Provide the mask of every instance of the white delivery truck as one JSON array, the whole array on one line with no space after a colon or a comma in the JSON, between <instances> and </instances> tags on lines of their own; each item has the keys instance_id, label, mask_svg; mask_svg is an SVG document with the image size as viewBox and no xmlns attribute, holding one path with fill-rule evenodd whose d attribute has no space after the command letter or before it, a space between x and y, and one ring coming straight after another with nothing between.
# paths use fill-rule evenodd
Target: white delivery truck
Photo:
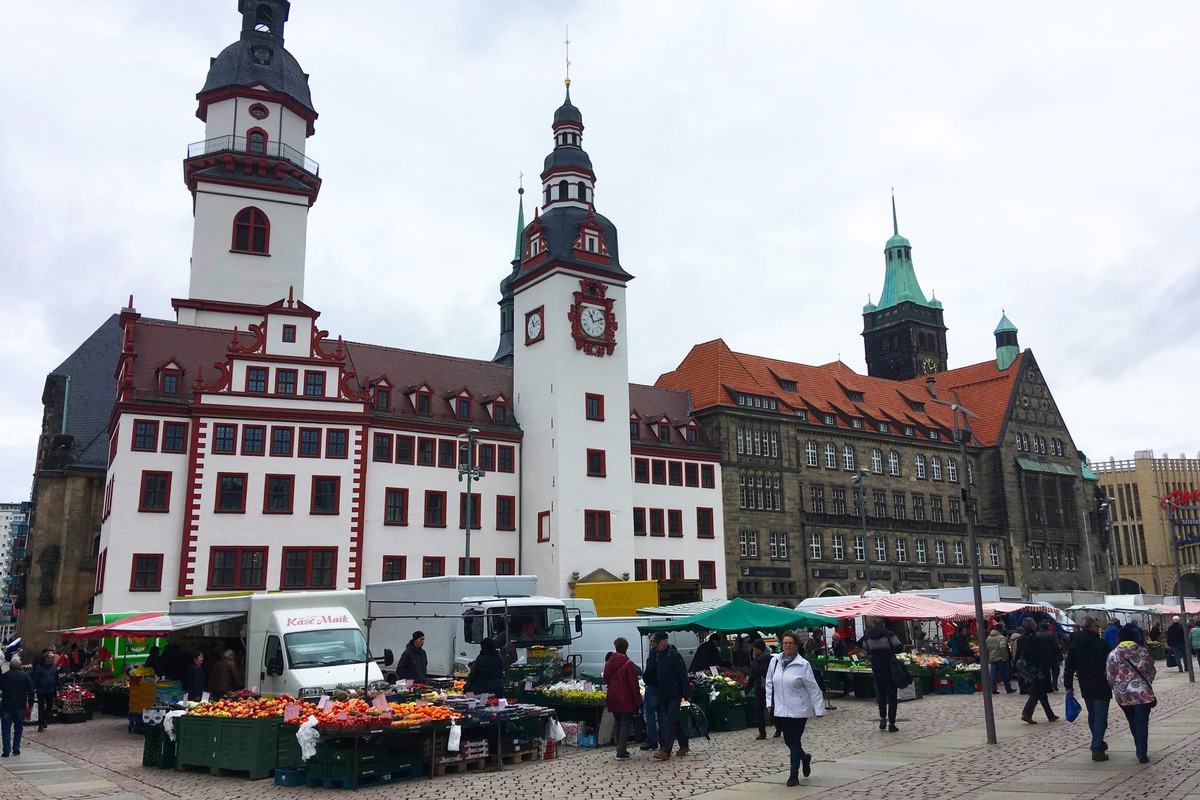
<instances>
[{"instance_id":1,"label":"white delivery truck","mask_svg":"<svg viewBox=\"0 0 1200 800\"><path fill-rule=\"evenodd\" d=\"M581 619L582 627L581 635L562 649L563 660L574 663L576 673L599 679L602 675L606 655L614 650L614 642L617 637L624 637L629 643L628 657L637 665L639 672L644 668L649 651L648 637L639 633L638 626L656 624L672 621L678 617L659 616L585 617ZM685 665L690 665L699 644L698 634L690 631L669 631L669 641L683 656Z\"/></svg>"},{"instance_id":2,"label":"white delivery truck","mask_svg":"<svg viewBox=\"0 0 1200 800\"><path fill-rule=\"evenodd\" d=\"M315 591L311 592L268 593L173 600L166 617L146 619L120 626L123 633L141 631L149 635L166 636L170 642L201 649L207 655L212 647L237 639L243 644L245 668L244 685L270 695L287 694L297 697L318 697L340 686L365 686L384 680L379 667L369 655L360 621L365 615L366 603L363 591Z\"/></svg>"},{"instance_id":3,"label":"white delivery truck","mask_svg":"<svg viewBox=\"0 0 1200 800\"><path fill-rule=\"evenodd\" d=\"M558 649L568 644L581 632L580 612L560 599L536 595L537 576L446 576L373 583L366 587L367 619L372 649L386 648L398 659L414 632L419 630L425 634L425 650L428 660L427 670L430 677L447 677L463 673L478 654L480 642L485 638L508 637L517 648L519 662L524 660L525 648L539 646ZM385 658L385 663L393 667L395 663Z\"/></svg>"}]
</instances>

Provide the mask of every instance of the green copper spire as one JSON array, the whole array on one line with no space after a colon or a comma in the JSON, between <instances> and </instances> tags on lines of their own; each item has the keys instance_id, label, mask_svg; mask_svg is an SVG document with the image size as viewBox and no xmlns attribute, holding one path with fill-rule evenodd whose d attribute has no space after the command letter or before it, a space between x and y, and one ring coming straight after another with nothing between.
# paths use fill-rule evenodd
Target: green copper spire
<instances>
[{"instance_id":1,"label":"green copper spire","mask_svg":"<svg viewBox=\"0 0 1200 800\"><path fill-rule=\"evenodd\" d=\"M522 254L522 237L525 226L523 206L523 197L524 191L523 185L518 189L519 200L519 204L517 228L513 263L520 263Z\"/></svg>"},{"instance_id":2,"label":"green copper spire","mask_svg":"<svg viewBox=\"0 0 1200 800\"><path fill-rule=\"evenodd\" d=\"M880 301L875 309L885 309L907 301L930 308L938 308L942 305L936 300L928 301L921 289L914 270L911 255L911 245L908 239L899 234L894 194L892 200L893 222L894 233L885 246L885 281Z\"/></svg>"},{"instance_id":3,"label":"green copper spire","mask_svg":"<svg viewBox=\"0 0 1200 800\"><path fill-rule=\"evenodd\" d=\"M1017 336L1018 330L1002 310L1002 317L994 332L996 343L996 354L997 368L1001 371L1007 370L1016 360L1020 353Z\"/></svg>"}]
</instances>

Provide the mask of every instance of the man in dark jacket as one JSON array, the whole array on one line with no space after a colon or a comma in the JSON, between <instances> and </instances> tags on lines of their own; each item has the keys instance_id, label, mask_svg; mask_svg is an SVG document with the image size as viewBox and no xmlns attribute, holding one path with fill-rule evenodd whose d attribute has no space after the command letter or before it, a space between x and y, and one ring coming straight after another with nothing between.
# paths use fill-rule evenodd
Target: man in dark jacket
<instances>
[{"instance_id":1,"label":"man in dark jacket","mask_svg":"<svg viewBox=\"0 0 1200 800\"><path fill-rule=\"evenodd\" d=\"M749 668L748 679L744 687L744 694L754 693L756 704L756 719L758 730L757 739L761 740L766 739L766 690L765 685L767 673L771 660L771 656L764 641L760 639L756 639L752 647L753 654Z\"/></svg>"},{"instance_id":2,"label":"man in dark jacket","mask_svg":"<svg viewBox=\"0 0 1200 800\"><path fill-rule=\"evenodd\" d=\"M650 646L643 674L643 681L645 688L643 699L643 713L646 729L646 737L639 749L646 751L657 751L659 736L662 727L659 712L657 682L657 660L658 654L652 634L650 638Z\"/></svg>"},{"instance_id":3,"label":"man in dark jacket","mask_svg":"<svg viewBox=\"0 0 1200 800\"><path fill-rule=\"evenodd\" d=\"M657 651L656 670L660 724L660 748L653 754L656 760L666 760L670 758L673 744L677 736L679 745L676 755L685 757L689 752L689 741L679 719L681 701L691 696L690 680L683 658L674 647L669 644L667 632L658 631L652 637Z\"/></svg>"},{"instance_id":4,"label":"man in dark jacket","mask_svg":"<svg viewBox=\"0 0 1200 800\"><path fill-rule=\"evenodd\" d=\"M495 697L501 697L504 693L505 664L493 639L485 637L480 644L480 653L472 664L464 688L464 692L476 694L488 694Z\"/></svg>"},{"instance_id":5,"label":"man in dark jacket","mask_svg":"<svg viewBox=\"0 0 1200 800\"><path fill-rule=\"evenodd\" d=\"M1092 735L1090 747L1093 761L1107 761L1107 744L1104 740L1112 692L1106 676L1106 662L1111 649L1105 640L1098 633L1096 620L1089 617L1082 621L1081 628L1069 645L1064 669L1063 682L1067 692L1073 691L1073 677L1078 676L1083 702L1087 710L1089 727Z\"/></svg>"},{"instance_id":6,"label":"man in dark jacket","mask_svg":"<svg viewBox=\"0 0 1200 800\"><path fill-rule=\"evenodd\" d=\"M1174 616L1172 624L1168 628L1166 633L1167 643L1176 660L1179 672L1183 672L1185 668L1185 647L1184 643L1185 631L1179 616Z\"/></svg>"},{"instance_id":7,"label":"man in dark jacket","mask_svg":"<svg viewBox=\"0 0 1200 800\"><path fill-rule=\"evenodd\" d=\"M39 662L34 665L32 673L32 682L36 696L38 712L38 732L46 730L57 692L62 686L60 674L55 662L55 653L51 650L45 650Z\"/></svg>"},{"instance_id":8,"label":"man in dark jacket","mask_svg":"<svg viewBox=\"0 0 1200 800\"><path fill-rule=\"evenodd\" d=\"M10 669L0 677L0 741L3 747L0 757L7 757L11 755L20 755L20 747L23 730L25 710L35 702L34 686L31 677L22 667L19 656L14 656L10 662Z\"/></svg>"},{"instance_id":9,"label":"man in dark jacket","mask_svg":"<svg viewBox=\"0 0 1200 800\"><path fill-rule=\"evenodd\" d=\"M903 647L897 636L887 627L887 618L877 618L872 628L866 633L861 641L863 649L867 651L871 658L871 666L880 718L879 729L897 733L896 720L898 704L898 689L892 669L896 655L903 651Z\"/></svg>"},{"instance_id":10,"label":"man in dark jacket","mask_svg":"<svg viewBox=\"0 0 1200 800\"><path fill-rule=\"evenodd\" d=\"M184 683L184 687L189 701L201 701L206 685L206 677L202 665L205 657L201 651L197 650L192 653L191 663L187 667Z\"/></svg>"},{"instance_id":11,"label":"man in dark jacket","mask_svg":"<svg viewBox=\"0 0 1200 800\"><path fill-rule=\"evenodd\" d=\"M1027 677L1029 696L1023 710L1021 720L1029 724L1036 724L1031 715L1039 702L1046 713L1048 721L1054 721L1060 718L1051 710L1047 694L1051 690L1052 670L1061 660L1061 647L1055 633L1047 629L1031 632L1022 638L1021 656L1032 670ZM1033 624L1033 619L1027 618L1022 625Z\"/></svg>"},{"instance_id":12,"label":"man in dark jacket","mask_svg":"<svg viewBox=\"0 0 1200 800\"><path fill-rule=\"evenodd\" d=\"M717 643L722 639L721 633L712 633L705 642L699 645L696 650L690 666L690 672L707 672L714 666L730 667L730 661L721 658Z\"/></svg>"},{"instance_id":13,"label":"man in dark jacket","mask_svg":"<svg viewBox=\"0 0 1200 800\"><path fill-rule=\"evenodd\" d=\"M415 683L428 684L427 666L428 657L423 648L425 640L425 634L421 631L415 631L412 636L399 660L397 671L399 679L411 680Z\"/></svg>"}]
</instances>

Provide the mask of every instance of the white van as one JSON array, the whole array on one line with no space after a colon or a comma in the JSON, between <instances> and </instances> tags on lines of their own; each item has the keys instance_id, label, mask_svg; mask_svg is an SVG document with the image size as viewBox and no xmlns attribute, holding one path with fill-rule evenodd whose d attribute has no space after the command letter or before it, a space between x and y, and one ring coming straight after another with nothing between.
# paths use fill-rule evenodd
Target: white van
<instances>
[{"instance_id":1,"label":"white van","mask_svg":"<svg viewBox=\"0 0 1200 800\"><path fill-rule=\"evenodd\" d=\"M629 642L629 657L637 665L639 672L644 668L649 649L648 637L639 633L638 626L672 621L675 617L657 616L591 617L584 616L582 620L582 634L562 649L564 663L575 663L576 673L598 679L603 675L605 656L614 650L614 640L618 637L625 637ZM683 657L685 665L689 665L700 642L695 632L681 631L668 633L670 643L675 646Z\"/></svg>"}]
</instances>

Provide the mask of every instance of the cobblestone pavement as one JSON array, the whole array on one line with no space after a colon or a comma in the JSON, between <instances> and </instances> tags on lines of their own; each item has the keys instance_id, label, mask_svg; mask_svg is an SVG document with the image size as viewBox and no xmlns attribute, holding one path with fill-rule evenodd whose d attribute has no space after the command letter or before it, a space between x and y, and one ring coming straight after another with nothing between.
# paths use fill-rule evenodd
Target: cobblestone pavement
<instances>
[{"instance_id":1,"label":"cobblestone pavement","mask_svg":"<svg viewBox=\"0 0 1200 800\"><path fill-rule=\"evenodd\" d=\"M1110 762L1091 762L1085 720L1027 725L1019 721L1022 695L995 695L999 745L985 744L981 695L935 696L900 704L899 733L879 732L874 701L838 699L827 717L811 724L805 736L805 748L814 754L812 775L797 788L785 788L787 753L781 739L756 740L754 730L714 734L710 741L695 741L689 756L659 763L640 750L627 762L615 762L612 747L593 750L562 749L557 760L361 789L357 793L368 800L398 794L415 800L452 797L590 800L652 794L656 799L696 797L706 800L742 800L752 791L759 799L821 797L830 800L859 800L863 797L972 800L1112 800L1200 798L1200 686L1187 684L1186 676L1163 669L1156 684L1161 702L1151 717L1150 765L1137 764L1124 716L1114 704L1109 715ZM99 718L86 724L53 726L43 734L27 727L21 755L0 761L0 792L23 800L104 798L108 800L224 800L230 796L276 800L318 800L341 790L276 787L271 781L141 768L142 738L126 733L123 719ZM1051 694L1052 704L1061 716L1063 694Z\"/></svg>"}]
</instances>

